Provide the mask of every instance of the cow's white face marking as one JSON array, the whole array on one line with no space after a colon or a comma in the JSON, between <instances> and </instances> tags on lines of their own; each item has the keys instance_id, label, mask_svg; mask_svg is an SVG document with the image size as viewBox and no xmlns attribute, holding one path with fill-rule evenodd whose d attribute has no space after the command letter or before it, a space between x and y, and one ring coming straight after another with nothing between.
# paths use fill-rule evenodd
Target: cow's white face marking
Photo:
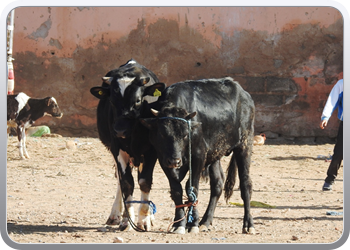
<instances>
[{"instance_id":1,"label":"cow's white face marking","mask_svg":"<svg viewBox=\"0 0 350 250\"><path fill-rule=\"evenodd\" d=\"M22 93L20 93L14 98L17 100L18 104L18 109L17 113L19 113L24 107L26 105L28 101L29 98L30 100L30 97L26 95L27 94L20 92Z\"/></svg>"},{"instance_id":2,"label":"cow's white face marking","mask_svg":"<svg viewBox=\"0 0 350 250\"><path fill-rule=\"evenodd\" d=\"M130 85L131 85L131 84L135 78L124 77L122 78L121 78L117 80L119 85L120 90L122 97L124 97L124 93L126 88Z\"/></svg>"},{"instance_id":3,"label":"cow's white face marking","mask_svg":"<svg viewBox=\"0 0 350 250\"><path fill-rule=\"evenodd\" d=\"M58 105L56 99L53 97L51 97L51 100L57 105Z\"/></svg>"},{"instance_id":4,"label":"cow's white face marking","mask_svg":"<svg viewBox=\"0 0 350 250\"><path fill-rule=\"evenodd\" d=\"M136 64L136 62L137 61L131 60L126 64Z\"/></svg>"}]
</instances>

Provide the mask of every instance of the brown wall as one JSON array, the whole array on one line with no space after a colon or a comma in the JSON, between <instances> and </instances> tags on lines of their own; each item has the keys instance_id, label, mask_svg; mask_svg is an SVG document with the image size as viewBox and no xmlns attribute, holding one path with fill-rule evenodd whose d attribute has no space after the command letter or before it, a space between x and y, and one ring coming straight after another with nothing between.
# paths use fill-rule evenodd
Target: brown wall
<instances>
[{"instance_id":1,"label":"brown wall","mask_svg":"<svg viewBox=\"0 0 350 250\"><path fill-rule=\"evenodd\" d=\"M181 80L231 76L238 81L252 96L256 105L256 133L268 132L285 137L304 137L335 136L337 128L336 114L331 120L329 129L323 131L318 128L321 113L329 92L343 70L343 21L340 11L330 7L86 7L18 7L15 12L14 60L15 74L15 92L22 91L33 97L55 96L64 113L62 120L43 118L41 122L49 125L52 131L71 136L97 136L96 127L96 106L99 101L90 94L89 90L92 86L101 85L101 77L110 70L133 58L157 74L160 80L169 85Z\"/></svg>"}]
</instances>

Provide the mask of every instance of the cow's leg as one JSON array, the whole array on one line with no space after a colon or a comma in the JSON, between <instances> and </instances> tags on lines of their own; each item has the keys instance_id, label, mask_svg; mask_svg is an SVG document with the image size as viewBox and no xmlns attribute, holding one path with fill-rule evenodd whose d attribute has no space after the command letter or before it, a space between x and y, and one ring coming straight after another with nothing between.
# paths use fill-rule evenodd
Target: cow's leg
<instances>
[{"instance_id":1,"label":"cow's leg","mask_svg":"<svg viewBox=\"0 0 350 250\"><path fill-rule=\"evenodd\" d=\"M25 157L29 159L30 158L26 148L26 141L25 126L22 131L22 138L23 152Z\"/></svg>"},{"instance_id":2,"label":"cow's leg","mask_svg":"<svg viewBox=\"0 0 350 250\"><path fill-rule=\"evenodd\" d=\"M24 127L22 126L17 126L17 131L18 141L19 155L21 159L25 159L23 152L23 142L22 137L23 135L22 130L24 130Z\"/></svg>"},{"instance_id":3,"label":"cow's leg","mask_svg":"<svg viewBox=\"0 0 350 250\"><path fill-rule=\"evenodd\" d=\"M138 221L137 225L138 227L147 231L149 231L150 230L152 225L153 225L153 220L154 218L152 209L150 209L150 206L148 202L150 201L149 196L149 192L145 192L141 191L141 205L140 203L138 214ZM139 181L140 187L141 189L141 186L146 184L146 180L144 179L140 179ZM142 203L142 202L144 202L146 203Z\"/></svg>"},{"instance_id":4,"label":"cow's leg","mask_svg":"<svg viewBox=\"0 0 350 250\"><path fill-rule=\"evenodd\" d=\"M185 229L186 223L185 212L184 207L177 207L183 204L182 195L183 197L183 191L180 183L179 183L172 181L172 183L170 183L171 193L171 197L173 200L176 206L175 211L174 224L173 224L171 232L177 234L185 234L185 233L186 227Z\"/></svg>"},{"instance_id":5,"label":"cow's leg","mask_svg":"<svg viewBox=\"0 0 350 250\"><path fill-rule=\"evenodd\" d=\"M129 221L129 218L132 222L133 221L135 220L134 207L132 201L133 203L133 197L132 197L134 189L134 182L133 177L131 172L132 170L129 163L130 157L125 151L121 150L119 152L118 158L118 162L117 162L121 168L122 173L119 179L121 181L120 185L121 187L121 191L125 200L125 210L124 210L122 222L120 226L120 230L130 230L131 228Z\"/></svg>"},{"instance_id":6,"label":"cow's leg","mask_svg":"<svg viewBox=\"0 0 350 250\"><path fill-rule=\"evenodd\" d=\"M123 214L123 218L120 226L120 230L122 231L127 230L131 230L132 228L130 224L131 222L132 224L135 220L135 215L134 210L132 193L128 195L127 194L125 201L125 209ZM127 192L125 192L125 194L130 193L129 191ZM132 190L132 192L134 187L132 184ZM129 221L131 220L132 222ZM133 184L135 183L131 183ZM129 187L128 188L129 190Z\"/></svg>"},{"instance_id":7,"label":"cow's leg","mask_svg":"<svg viewBox=\"0 0 350 250\"><path fill-rule=\"evenodd\" d=\"M115 161L115 176L117 179L118 183L115 201L114 201L110 215L106 223L108 225L119 225L121 222L123 207L123 202L121 190L119 180L117 164Z\"/></svg>"},{"instance_id":8,"label":"cow's leg","mask_svg":"<svg viewBox=\"0 0 350 250\"><path fill-rule=\"evenodd\" d=\"M222 191L224 184L224 173L221 166L220 160L219 160L209 166L210 188L211 190L209 203L205 213L200 222L200 230L203 231L207 231L212 223L215 209L217 205L217 203L222 193Z\"/></svg>"},{"instance_id":9,"label":"cow's leg","mask_svg":"<svg viewBox=\"0 0 350 250\"><path fill-rule=\"evenodd\" d=\"M249 171L251 158L251 154L252 150L250 145L253 144L248 144L234 149L234 153L237 165L240 182L241 197L244 203L244 208L243 229L243 233L247 233L254 234L255 232L254 226L253 219L250 213L250 203L252 191L252 182L249 175Z\"/></svg>"},{"instance_id":10,"label":"cow's leg","mask_svg":"<svg viewBox=\"0 0 350 250\"><path fill-rule=\"evenodd\" d=\"M127 229L131 229L129 222L129 217L133 222L135 217L134 212L132 201L132 196L134 188L134 184L130 166L129 167L129 162L130 156L125 152L120 149L118 155L113 154L115 159L117 159L116 164L116 177L118 177L118 187L115 201L114 202L111 213L108 220L107 220L106 224L111 225L115 225L120 223L120 229L123 230ZM125 206L126 210L124 210L123 218L121 222L120 221L121 217L121 213L123 209L123 195L126 203ZM116 150L111 149L112 153Z\"/></svg>"},{"instance_id":11,"label":"cow's leg","mask_svg":"<svg viewBox=\"0 0 350 250\"><path fill-rule=\"evenodd\" d=\"M196 197L198 202L199 198L198 196L199 190L199 182L201 173L204 166L204 160L202 159L206 158L200 154L192 155L192 190L191 192L189 178L186 184L186 192L190 202L190 197L194 194ZM198 233L199 231L199 214L198 210L196 206L188 207L188 211L187 222L186 226L190 234L191 233ZM190 216L192 217L192 222L189 222ZM192 211L192 215L190 215L191 209Z\"/></svg>"},{"instance_id":12,"label":"cow's leg","mask_svg":"<svg viewBox=\"0 0 350 250\"><path fill-rule=\"evenodd\" d=\"M153 172L154 168L157 158L155 153L150 152L146 152L144 159L144 165L141 164L139 168L138 182L140 186L141 194L141 202L147 202L145 203L141 203L139 207L138 220L137 226L147 231L149 231L153 225L154 217L154 212L152 208L149 204L150 201L149 196L151 188L153 176Z\"/></svg>"},{"instance_id":13,"label":"cow's leg","mask_svg":"<svg viewBox=\"0 0 350 250\"><path fill-rule=\"evenodd\" d=\"M163 168L163 170L166 175L169 182L170 190L171 197L174 202L176 207L175 210L175 215L174 220L171 231L172 233L181 234L185 234L185 229L186 223L185 212L184 207L180 206L183 205L183 190L180 182L184 178L179 178L177 174L176 175L175 170L167 168ZM186 173L182 174L185 175Z\"/></svg>"}]
</instances>

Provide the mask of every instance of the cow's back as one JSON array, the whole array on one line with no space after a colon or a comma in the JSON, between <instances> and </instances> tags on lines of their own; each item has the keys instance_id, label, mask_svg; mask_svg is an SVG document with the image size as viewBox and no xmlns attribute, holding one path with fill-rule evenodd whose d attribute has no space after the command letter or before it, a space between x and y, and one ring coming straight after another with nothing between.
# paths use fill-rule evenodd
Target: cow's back
<instances>
[{"instance_id":1,"label":"cow's back","mask_svg":"<svg viewBox=\"0 0 350 250\"><path fill-rule=\"evenodd\" d=\"M243 101L250 106L254 106L253 100L251 98L248 92L247 92L241 87L237 81L235 81L230 77L225 77L227 78L212 79L194 80L190 80L176 83L168 87L162 94L160 101L177 104L181 104L181 102L185 102L191 105L191 101L202 102L206 102L210 101L215 102L219 100L225 101L234 104L239 101ZM220 107L219 102L216 106ZM187 99L191 97L191 100Z\"/></svg>"},{"instance_id":2,"label":"cow's back","mask_svg":"<svg viewBox=\"0 0 350 250\"><path fill-rule=\"evenodd\" d=\"M246 115L254 112L254 103L249 93L244 90L239 84L230 77L225 77L227 78L196 80L179 82L172 85L165 90L159 100L162 106L174 106L183 108L190 112L196 111L201 116L214 121L220 117L222 120L230 117L219 116L224 113L227 115L231 114L232 118Z\"/></svg>"},{"instance_id":3,"label":"cow's back","mask_svg":"<svg viewBox=\"0 0 350 250\"><path fill-rule=\"evenodd\" d=\"M200 131L194 131L194 136L202 137L208 147L208 157L215 159L230 153L232 149L248 137L252 136L253 132L254 112L255 112L254 103L250 95L235 81L231 77L226 78L197 80L180 82L172 85L165 90L160 100L162 104L163 108L172 106L186 109L190 113L196 111L197 115L192 120L202 123Z\"/></svg>"},{"instance_id":4,"label":"cow's back","mask_svg":"<svg viewBox=\"0 0 350 250\"><path fill-rule=\"evenodd\" d=\"M22 92L19 93L14 95L7 95L7 120L12 120L16 119L18 115L23 108L27 106L27 109L29 109L27 105L27 103L30 98L29 96Z\"/></svg>"}]
</instances>

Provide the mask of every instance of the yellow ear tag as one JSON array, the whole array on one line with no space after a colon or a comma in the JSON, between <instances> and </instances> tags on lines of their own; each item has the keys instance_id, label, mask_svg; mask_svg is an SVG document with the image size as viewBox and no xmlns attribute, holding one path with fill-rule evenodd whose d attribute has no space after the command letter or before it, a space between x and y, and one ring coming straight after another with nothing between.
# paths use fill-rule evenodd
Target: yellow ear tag
<instances>
[{"instance_id":1,"label":"yellow ear tag","mask_svg":"<svg viewBox=\"0 0 350 250\"><path fill-rule=\"evenodd\" d=\"M161 92L157 89L155 89L155 93L154 91L153 96L157 97L161 96Z\"/></svg>"},{"instance_id":2,"label":"yellow ear tag","mask_svg":"<svg viewBox=\"0 0 350 250\"><path fill-rule=\"evenodd\" d=\"M98 93L99 95L103 95L103 91L100 90Z\"/></svg>"}]
</instances>

